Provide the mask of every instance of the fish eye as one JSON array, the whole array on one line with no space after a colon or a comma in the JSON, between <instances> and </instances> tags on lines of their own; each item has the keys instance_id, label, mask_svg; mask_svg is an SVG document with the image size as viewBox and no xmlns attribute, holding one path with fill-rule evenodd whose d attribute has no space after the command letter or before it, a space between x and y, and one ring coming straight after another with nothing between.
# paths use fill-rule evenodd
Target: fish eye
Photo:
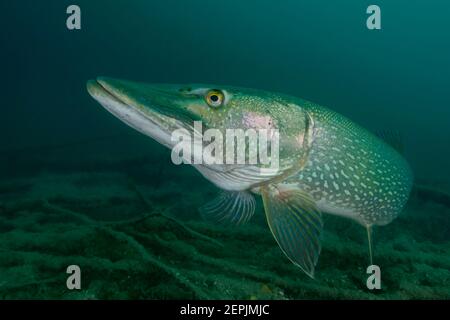
<instances>
[{"instance_id":1,"label":"fish eye","mask_svg":"<svg viewBox=\"0 0 450 320\"><path fill-rule=\"evenodd\" d=\"M211 90L206 93L205 98L206 101L209 106L215 108L221 107L224 101L224 95L221 91L217 90Z\"/></svg>"}]
</instances>

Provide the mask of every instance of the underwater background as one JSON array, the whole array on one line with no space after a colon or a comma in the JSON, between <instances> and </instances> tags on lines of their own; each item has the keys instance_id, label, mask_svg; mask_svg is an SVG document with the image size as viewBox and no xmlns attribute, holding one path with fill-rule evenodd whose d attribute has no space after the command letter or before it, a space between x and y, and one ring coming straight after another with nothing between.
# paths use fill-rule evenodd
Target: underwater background
<instances>
[{"instance_id":1,"label":"underwater background","mask_svg":"<svg viewBox=\"0 0 450 320\"><path fill-rule=\"evenodd\" d=\"M0 299L397 299L450 299L450 94L450 48L449 25L450 3L446 1L385 1L221 0L109 1L22 0L1 2L2 66L0 132ZM368 252L365 230L354 222L337 217L325 216L325 234L315 280L309 278L283 255L269 231L260 205L254 219L245 226L228 228L204 222L199 217L198 208L219 192L191 166L175 166L170 159L170 151L128 127L101 108L86 92L86 81L101 75L147 82L182 83L217 83L283 92L330 107L372 131L393 130L401 133L407 159L415 174L415 186L404 212L393 223L373 230L375 262L382 270L382 290L372 292L366 288ZM66 289L66 267L73 264L80 265L82 272L82 290ZM82 30L69 31L66 27L66 8L72 4L81 6ZM368 30L366 9L373 3L381 7L382 30Z\"/></svg>"}]
</instances>

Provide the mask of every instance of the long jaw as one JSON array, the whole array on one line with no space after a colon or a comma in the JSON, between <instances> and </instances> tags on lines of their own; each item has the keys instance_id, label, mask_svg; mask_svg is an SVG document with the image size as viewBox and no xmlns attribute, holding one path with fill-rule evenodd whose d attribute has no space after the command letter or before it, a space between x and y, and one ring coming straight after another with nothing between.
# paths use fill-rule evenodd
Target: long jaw
<instances>
[{"instance_id":1,"label":"long jaw","mask_svg":"<svg viewBox=\"0 0 450 320\"><path fill-rule=\"evenodd\" d=\"M139 91L141 84L106 78L98 78L95 80L89 80L87 84L87 89L90 95L102 105L107 110L126 124L138 131L154 139L161 144L170 148L174 146L174 142L171 139L171 133L176 129L189 127L191 125L187 122L165 114L161 112L162 108L160 96L165 96L165 101L167 101L168 96L173 95L172 91L166 90L162 90L158 87L142 86L142 92ZM146 99L139 99L143 96Z\"/></svg>"}]
</instances>

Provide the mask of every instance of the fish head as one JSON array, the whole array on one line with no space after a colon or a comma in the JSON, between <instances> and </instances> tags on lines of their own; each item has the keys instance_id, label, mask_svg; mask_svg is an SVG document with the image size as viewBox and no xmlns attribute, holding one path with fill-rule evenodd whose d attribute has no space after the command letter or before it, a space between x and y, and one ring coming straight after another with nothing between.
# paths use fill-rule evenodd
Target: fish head
<instances>
[{"instance_id":1,"label":"fish head","mask_svg":"<svg viewBox=\"0 0 450 320\"><path fill-rule=\"evenodd\" d=\"M296 165L309 149L312 143L314 122L309 113L302 106L305 102L299 99L285 95L261 90L237 87L212 85L194 85L183 89L187 96L195 96L196 100L191 100L185 108L200 119L206 129L213 128L220 131L223 136L227 137L227 131L240 129L246 132L252 131L257 133L260 139L263 134L271 143L268 147L272 156L276 154L278 158L277 164L280 173ZM257 163L258 168L267 168L267 163ZM271 149L275 138L277 139L276 150ZM257 148L265 148L260 143Z\"/></svg>"},{"instance_id":2,"label":"fish head","mask_svg":"<svg viewBox=\"0 0 450 320\"><path fill-rule=\"evenodd\" d=\"M264 132L268 140L276 138L278 142L277 149L278 155L277 168L258 180L268 180L278 175L297 164L311 143L312 121L308 114L294 98L259 90L225 86L198 84L183 85L167 84L149 84L101 77L94 80L88 81L87 88L89 93L104 107L114 115L125 123L169 148L173 148L177 142L172 139L172 134L175 130L184 129L191 131L195 130L195 122L201 122L203 132L209 129L214 129L221 133L223 137L227 137L227 130L241 129L245 131L251 129ZM224 163L220 168L216 165L204 166L200 169L208 167L216 172L229 172L250 166L243 164L237 165ZM255 169L268 169L273 163L253 163L250 168L254 173ZM236 188L249 187L253 182L247 181ZM247 172L240 173L249 176L258 174ZM207 177L212 180L217 178Z\"/></svg>"}]
</instances>

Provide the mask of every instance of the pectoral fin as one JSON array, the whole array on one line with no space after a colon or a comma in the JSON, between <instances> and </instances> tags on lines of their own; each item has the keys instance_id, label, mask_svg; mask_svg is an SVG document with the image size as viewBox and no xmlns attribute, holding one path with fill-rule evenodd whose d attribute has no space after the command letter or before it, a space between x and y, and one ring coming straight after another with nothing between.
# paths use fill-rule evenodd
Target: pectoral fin
<instances>
[{"instance_id":1,"label":"pectoral fin","mask_svg":"<svg viewBox=\"0 0 450 320\"><path fill-rule=\"evenodd\" d=\"M223 191L220 195L200 208L200 212L205 220L211 221L224 224L233 224L237 225L245 223L253 216L255 209L255 200L253 195L246 191Z\"/></svg>"},{"instance_id":2,"label":"pectoral fin","mask_svg":"<svg viewBox=\"0 0 450 320\"><path fill-rule=\"evenodd\" d=\"M275 186L270 186L262 189L262 194L267 220L271 231L281 249L291 261L305 272L312 278L314 277L314 271L321 249L320 239L323 228L321 213L317 208L313 199L307 194L298 190L280 190Z\"/></svg>"}]
</instances>

